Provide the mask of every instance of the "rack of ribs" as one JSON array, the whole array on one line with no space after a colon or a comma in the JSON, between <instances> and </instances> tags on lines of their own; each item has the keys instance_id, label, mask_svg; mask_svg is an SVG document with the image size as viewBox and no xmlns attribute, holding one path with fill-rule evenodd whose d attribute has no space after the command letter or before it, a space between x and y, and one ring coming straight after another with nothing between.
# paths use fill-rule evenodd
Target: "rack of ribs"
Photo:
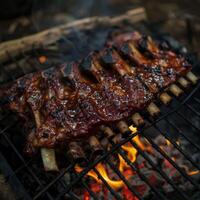
<instances>
[{"instance_id":1,"label":"rack of ribs","mask_svg":"<svg viewBox=\"0 0 200 200\"><path fill-rule=\"evenodd\" d=\"M107 41L105 48L100 51L93 52L81 61L69 63L42 71L26 75L8 86L4 86L0 91L1 97L1 103L5 107L14 112L24 119L25 126L31 122L33 124L27 137L26 152L32 153L41 148L45 149L58 147L64 145L72 147L72 152L77 156L81 153L77 149L76 141L86 140L87 136L91 136L89 142L93 148L98 143L95 139L96 130L102 125L113 123L117 123L139 111L148 107L151 102L167 88L171 87L172 92L182 91L177 89L174 83L178 80L183 84L189 82L182 76L185 76L194 83L197 81L197 77L190 72L192 66L183 56L177 54L168 48L162 48L157 44L148 36L144 36L138 32L133 32L115 35Z\"/></svg>"}]
</instances>

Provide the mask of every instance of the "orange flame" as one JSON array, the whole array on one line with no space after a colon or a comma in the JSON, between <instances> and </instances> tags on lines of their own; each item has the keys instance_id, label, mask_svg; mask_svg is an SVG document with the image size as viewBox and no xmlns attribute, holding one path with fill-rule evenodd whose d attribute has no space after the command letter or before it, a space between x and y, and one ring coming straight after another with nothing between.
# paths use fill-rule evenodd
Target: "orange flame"
<instances>
[{"instance_id":1,"label":"orange flame","mask_svg":"<svg viewBox=\"0 0 200 200\"><path fill-rule=\"evenodd\" d=\"M137 151L134 147L130 146L129 142L127 145L123 145L122 148L123 150L127 152L127 156L128 158L132 163L136 161L137 155ZM118 155L119 159L119 171L121 172L125 171L123 170L129 167L129 166L126 162L122 157L121 155Z\"/></svg>"},{"instance_id":2,"label":"orange flame","mask_svg":"<svg viewBox=\"0 0 200 200\"><path fill-rule=\"evenodd\" d=\"M122 182L124 181L116 180L112 180L110 179L104 166L102 163L98 163L100 164L96 164L98 165L95 167L99 173L103 178L112 188L117 189L122 187L124 183ZM100 180L102 179L99 179L97 174L92 170L90 170L87 174L87 175L92 177L99 183L103 182ZM77 165L76 164L75 169L77 172L81 172L83 169Z\"/></svg>"},{"instance_id":3,"label":"orange flame","mask_svg":"<svg viewBox=\"0 0 200 200\"><path fill-rule=\"evenodd\" d=\"M199 173L200 173L200 171L198 170L194 171L192 171L188 172L188 175L193 176L191 175L195 175Z\"/></svg>"}]
</instances>

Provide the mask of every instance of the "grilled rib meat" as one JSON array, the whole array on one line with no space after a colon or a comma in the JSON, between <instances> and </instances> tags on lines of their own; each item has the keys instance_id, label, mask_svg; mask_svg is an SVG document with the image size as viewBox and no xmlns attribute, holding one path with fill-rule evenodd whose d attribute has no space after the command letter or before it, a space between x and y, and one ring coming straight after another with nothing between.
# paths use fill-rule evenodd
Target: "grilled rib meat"
<instances>
[{"instance_id":1,"label":"grilled rib meat","mask_svg":"<svg viewBox=\"0 0 200 200\"><path fill-rule=\"evenodd\" d=\"M27 151L29 152L38 147L54 147L62 143L67 143L71 141L78 140L89 134L95 134L95 129L98 125L118 121L129 116L135 112L146 107L160 91L168 86L176 80L181 75L183 75L191 69L191 65L187 62L185 58L168 50L162 50L153 42L151 38L142 36L139 32L118 35L109 40L105 48L101 51L92 53L80 63L74 63L64 64L56 68L51 68L47 70L27 75L17 80L9 89L1 91L5 103L9 109L17 113L26 120L35 121L35 129L31 130L27 140Z\"/></svg>"}]
</instances>

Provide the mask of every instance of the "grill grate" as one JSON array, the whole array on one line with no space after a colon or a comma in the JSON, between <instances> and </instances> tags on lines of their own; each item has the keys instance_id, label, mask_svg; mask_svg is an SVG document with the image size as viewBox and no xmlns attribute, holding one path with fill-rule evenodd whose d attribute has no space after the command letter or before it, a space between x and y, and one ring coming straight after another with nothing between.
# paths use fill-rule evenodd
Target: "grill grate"
<instances>
[{"instance_id":1,"label":"grill grate","mask_svg":"<svg viewBox=\"0 0 200 200\"><path fill-rule=\"evenodd\" d=\"M127 137L117 144L110 139L111 147L109 151L105 150L104 153L92 162L87 159L87 167L80 173L75 173L74 168L76 163L72 162L68 164L68 167L57 174L48 173L43 171L42 164L40 158L36 157L30 159L23 154L22 144L17 142L23 133L19 131L20 129L17 119L9 113L1 112L0 121L1 153L14 171L6 177L9 182L13 177L17 178L23 187L27 196L24 199L80 199L80 196L74 192L74 188L79 187L84 188L88 193L91 199L99 200L99 197L90 187L85 176L92 168L110 193L111 199L123 199L118 192L116 192L102 176L95 167L97 163L104 161L133 194L139 200L145 199L131 183L119 170L111 160L112 155L117 153L123 158L133 171L137 173L139 180L149 186L151 199L180 199L191 200L194 193L200 195L200 187L199 180L192 176L189 176L176 160L175 161L156 143L154 139L155 134L164 136L173 146L190 164L193 169L200 170L200 160L196 159L193 155L200 155L199 137L200 125L199 121L200 115L200 82L197 85L186 91L181 98L174 98L173 102L167 106L161 106L161 115L156 119L152 119L145 112L141 114L145 117L146 123L145 127L140 128L138 132ZM17 59L8 53L9 61L5 63L1 66L1 82L6 81L13 80L20 76L40 69L44 69L57 64L61 56L60 52L47 49L43 47L38 50L33 49L31 52L27 53L22 52ZM168 183L173 190L173 196L170 196L156 186L150 183L145 173L140 170L136 164L131 162L123 150L122 145L127 143L128 142L137 150L139 155L151 166L152 170ZM141 149L132 139L139 134L144 137L158 154L169 162L176 170L184 180L192 186L191 191L185 191L161 168L157 165L149 154ZM183 138L193 150L191 151L182 148L175 142L177 138ZM38 59L42 55L52 58L42 65ZM69 181L69 173L72 176ZM18 199L23 199L20 195Z\"/></svg>"}]
</instances>

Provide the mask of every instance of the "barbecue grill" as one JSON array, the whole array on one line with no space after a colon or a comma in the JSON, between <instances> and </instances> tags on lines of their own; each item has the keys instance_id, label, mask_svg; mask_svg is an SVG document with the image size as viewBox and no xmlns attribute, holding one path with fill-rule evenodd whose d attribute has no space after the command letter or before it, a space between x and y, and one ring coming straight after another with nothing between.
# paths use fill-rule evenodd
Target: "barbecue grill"
<instances>
[{"instance_id":1,"label":"barbecue grill","mask_svg":"<svg viewBox=\"0 0 200 200\"><path fill-rule=\"evenodd\" d=\"M117 139L111 138L106 140L106 148L104 147L102 154L92 161L88 159L84 160L83 169L79 172L75 171L77 163L69 159L65 168L58 172L45 172L42 165L41 158L37 156L32 158L25 156L23 152L24 137L18 119L11 114L2 110L0 115L1 159L1 169L7 180L11 185L16 194L17 199L135 199L173 199L177 200L188 199L200 199L200 148L199 143L200 139L199 135L200 127L200 81L196 85L192 85L179 97L174 97L172 102L168 105L162 105L161 101L156 102L161 111L158 117L152 117L145 111L141 113L145 121L145 125L138 127L136 132L128 136ZM96 26L99 27L80 31L75 29L70 31L70 33L59 38L53 45L37 47L33 46L31 50L27 52L20 52L17 56L7 52L7 60L1 64L1 82L4 83L15 79L28 73L60 64L60 63L83 57L92 50L100 48L111 29L115 29L117 27L103 26ZM123 182L123 191L114 188L97 167L102 162L114 179ZM134 172L131 179L120 171L115 161L115 155L119 155L124 160L130 171ZM137 158L134 163L127 154L122 145L128 144L137 151ZM154 153L155 156L142 148L133 138L142 137ZM177 47L177 43L172 37L167 37L166 39L175 49L184 53L185 49L180 46ZM199 61L195 58L193 59L194 73L199 74ZM92 170L100 182L96 182L87 175ZM139 27L143 30L150 32L148 24L140 23ZM129 29L133 25L127 23L123 24L123 29ZM127 122L129 126L135 126L131 120ZM99 141L105 141L105 137L100 137ZM113 132L117 132L117 128L113 127ZM84 38L87 44L80 41ZM149 167L140 167L144 164ZM156 37L164 37L162 34ZM164 142L168 143L163 146ZM79 48L75 47L79 44Z\"/></svg>"}]
</instances>

